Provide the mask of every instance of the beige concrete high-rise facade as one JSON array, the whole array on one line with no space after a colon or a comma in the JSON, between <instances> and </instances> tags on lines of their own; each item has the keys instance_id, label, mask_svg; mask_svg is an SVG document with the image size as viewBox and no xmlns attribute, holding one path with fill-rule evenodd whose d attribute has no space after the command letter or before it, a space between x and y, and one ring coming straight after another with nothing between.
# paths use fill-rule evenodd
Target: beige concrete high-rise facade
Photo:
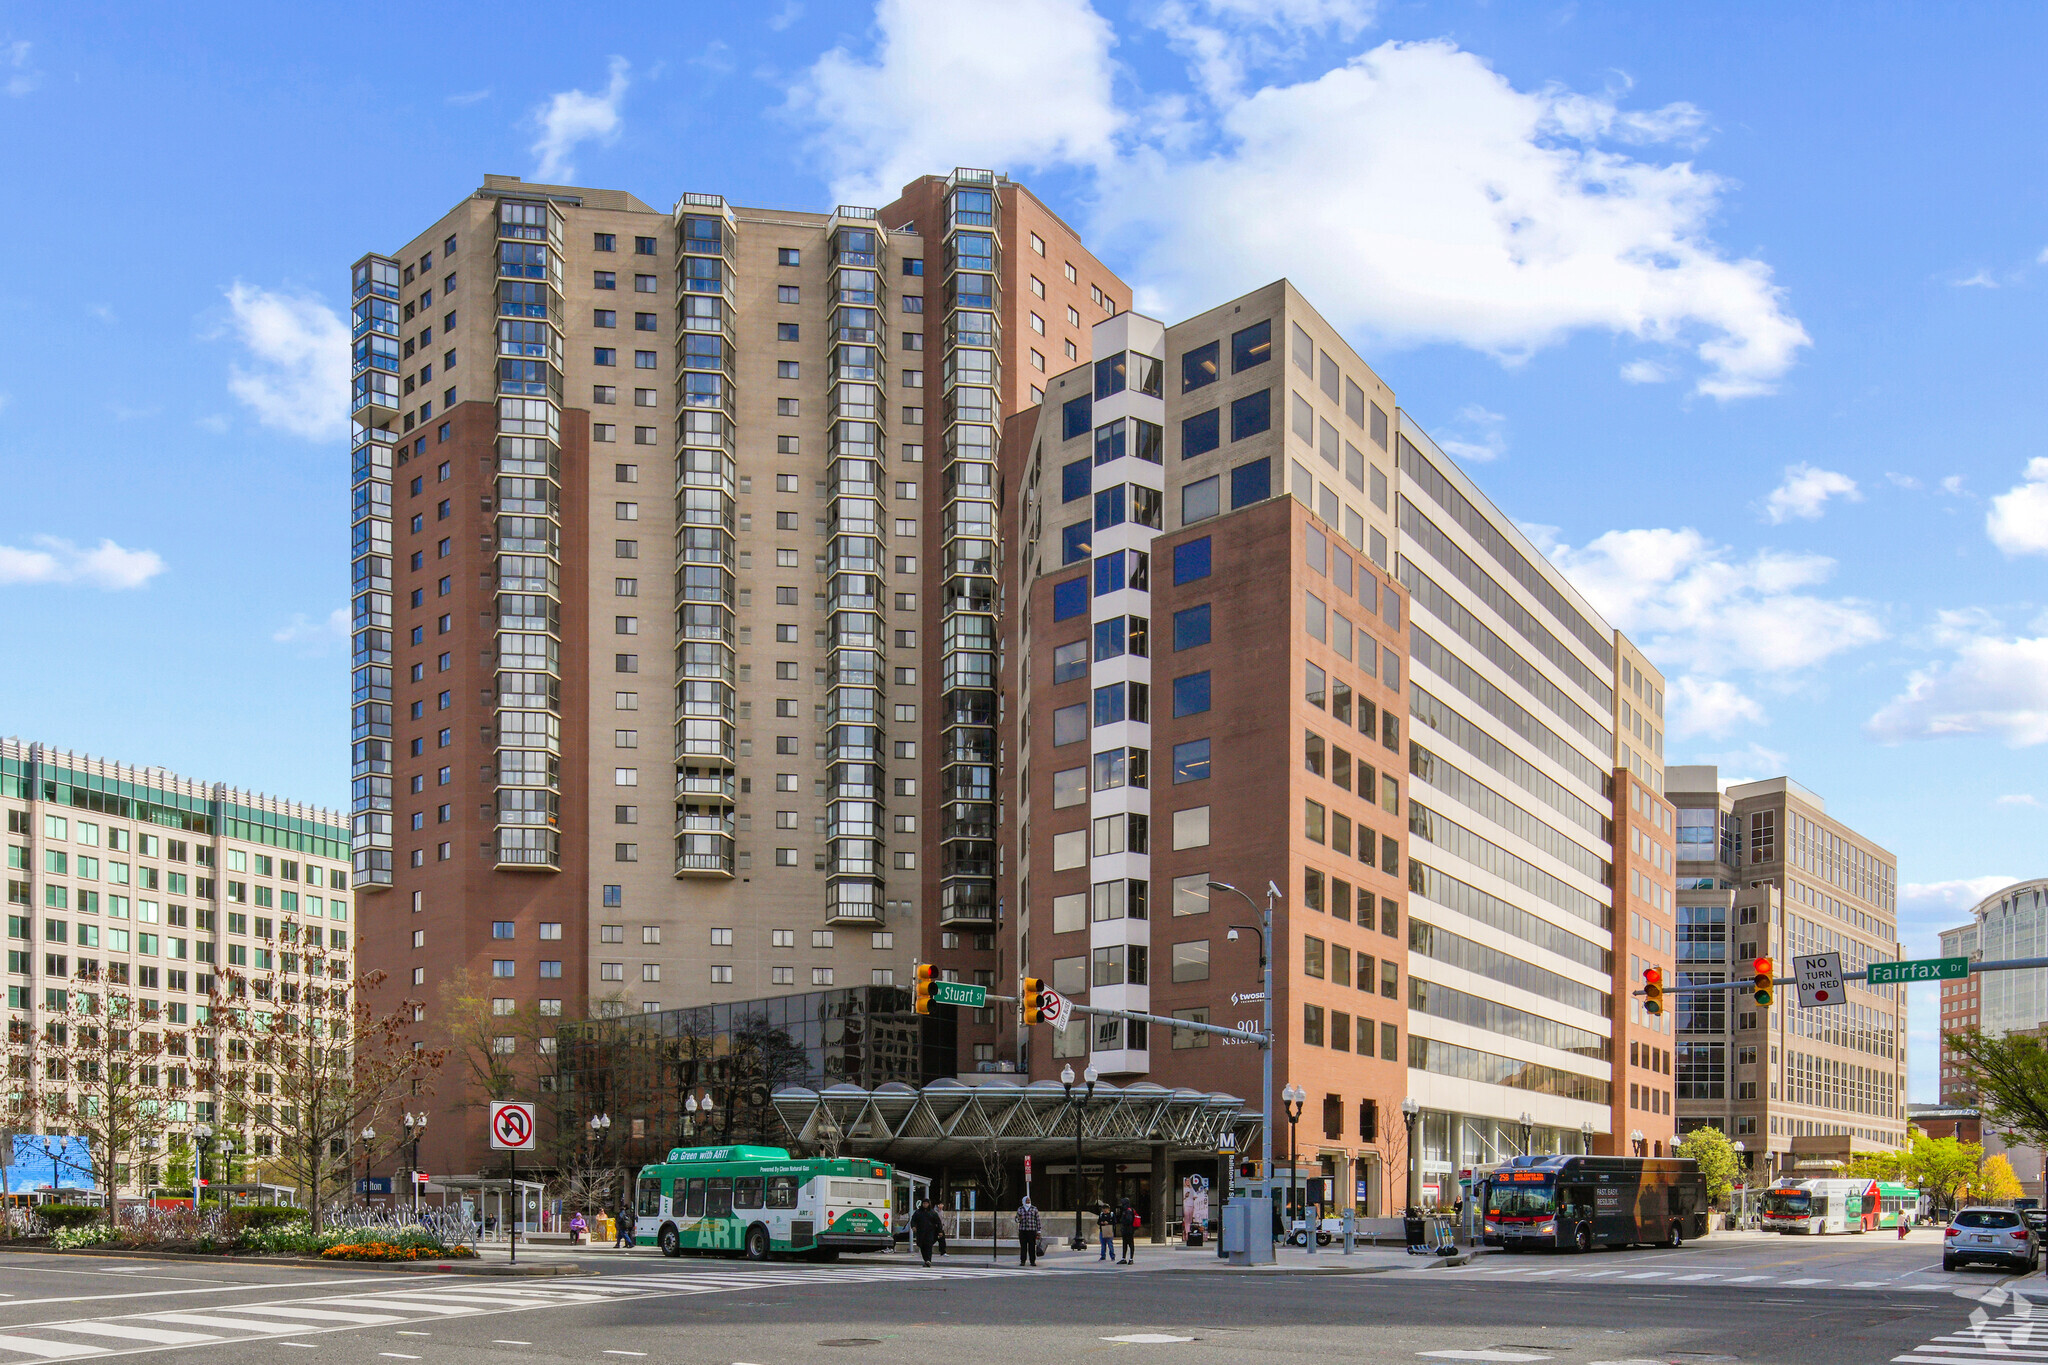
<instances>
[{"instance_id":1,"label":"beige concrete high-rise facade","mask_svg":"<svg viewBox=\"0 0 2048 1365\"><path fill-rule=\"evenodd\" d=\"M1753 1175L1761 1179L1795 1170L1798 1139L1847 1138L1857 1150L1893 1148L1906 1142L1906 992L1901 986L1850 982L1843 1005L1801 1009L1790 960L1804 953L1839 952L1845 973L1899 958L1896 857L1831 814L1823 798L1786 777L1720 787L1718 770L1705 765L1670 768L1666 787L1678 813L1678 970L1682 977L1706 983L1751 977L1754 958L1771 957L1781 983L1767 1009L1742 988L1676 998L1678 1130L1712 1124L1744 1144Z\"/></svg>"},{"instance_id":2,"label":"beige concrete high-rise facade","mask_svg":"<svg viewBox=\"0 0 2048 1365\"><path fill-rule=\"evenodd\" d=\"M895 205L816 212L746 208L694 191L663 212L624 192L491 178L395 251L365 255L353 268L354 565L353 836L356 881L374 906L364 955L428 1000L464 972L498 1012L560 1017L744 1000L829 986L902 986L921 952L964 979L995 979L995 445L1004 414L1034 397L1044 369L1082 356L1092 320L1121 310L1129 293L1028 190L992 172L964 169L914 182ZM474 1112L429 1134L427 1166L473 1170L482 1146Z\"/></svg>"}]
</instances>

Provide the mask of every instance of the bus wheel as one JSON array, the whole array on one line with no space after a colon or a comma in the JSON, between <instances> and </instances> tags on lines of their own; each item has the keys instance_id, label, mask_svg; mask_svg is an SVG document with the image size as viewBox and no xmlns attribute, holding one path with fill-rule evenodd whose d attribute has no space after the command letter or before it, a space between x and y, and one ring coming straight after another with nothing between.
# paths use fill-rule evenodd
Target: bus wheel
<instances>
[{"instance_id":1,"label":"bus wheel","mask_svg":"<svg viewBox=\"0 0 2048 1365\"><path fill-rule=\"evenodd\" d=\"M1590 1224L1581 1224L1577 1230L1576 1239L1576 1248L1581 1253L1590 1253L1593 1245L1592 1232Z\"/></svg>"},{"instance_id":2,"label":"bus wheel","mask_svg":"<svg viewBox=\"0 0 2048 1365\"><path fill-rule=\"evenodd\" d=\"M682 1251L679 1234L673 1225L664 1225L660 1231L658 1241L662 1256L669 1258L679 1258Z\"/></svg>"},{"instance_id":3,"label":"bus wheel","mask_svg":"<svg viewBox=\"0 0 2048 1365\"><path fill-rule=\"evenodd\" d=\"M1669 1233L1665 1245L1671 1248L1681 1248L1684 1243L1684 1235L1682 1226L1678 1221L1673 1221L1670 1226Z\"/></svg>"},{"instance_id":4,"label":"bus wheel","mask_svg":"<svg viewBox=\"0 0 2048 1365\"><path fill-rule=\"evenodd\" d=\"M770 1256L771 1246L768 1230L762 1225L757 1223L750 1227L746 1235L744 1247L746 1258L752 1261L767 1261Z\"/></svg>"}]
</instances>

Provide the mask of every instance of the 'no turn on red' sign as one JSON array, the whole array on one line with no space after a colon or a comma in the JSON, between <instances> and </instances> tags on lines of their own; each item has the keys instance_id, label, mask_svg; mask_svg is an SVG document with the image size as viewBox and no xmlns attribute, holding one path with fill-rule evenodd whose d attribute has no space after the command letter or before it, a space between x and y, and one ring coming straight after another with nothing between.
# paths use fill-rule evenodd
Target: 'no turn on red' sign
<instances>
[{"instance_id":1,"label":"'no turn on red' sign","mask_svg":"<svg viewBox=\"0 0 2048 1365\"><path fill-rule=\"evenodd\" d=\"M1845 998L1839 952L1829 952L1799 956L1794 959L1801 1008L1823 1007L1843 1003Z\"/></svg>"},{"instance_id":2,"label":"'no turn on red' sign","mask_svg":"<svg viewBox=\"0 0 2048 1365\"><path fill-rule=\"evenodd\" d=\"M532 1150L535 1145L534 1105L526 1102L493 1101L489 1113L489 1141L492 1149L521 1151Z\"/></svg>"}]
</instances>

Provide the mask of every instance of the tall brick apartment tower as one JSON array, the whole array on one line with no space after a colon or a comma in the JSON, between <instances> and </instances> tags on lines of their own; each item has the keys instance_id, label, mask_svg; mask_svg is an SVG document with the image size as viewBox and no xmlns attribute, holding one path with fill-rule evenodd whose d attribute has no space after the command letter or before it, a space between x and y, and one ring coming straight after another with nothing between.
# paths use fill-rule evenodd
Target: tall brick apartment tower
<instances>
[{"instance_id":1,"label":"tall brick apartment tower","mask_svg":"<svg viewBox=\"0 0 2048 1365\"><path fill-rule=\"evenodd\" d=\"M1044 374L1087 359L1091 324L1122 309L1129 293L1027 189L984 170L917 180L887 209L753 210L691 192L666 214L625 193L492 178L392 254L366 254L352 269L353 473L352 835L365 960L425 1000L465 969L499 1009L570 1018L755 998L824 986L900 984L920 954L967 980L998 974L996 867L996 455L1003 416L1037 401ZM460 1172L483 1161L480 1115L445 1084L421 1164Z\"/></svg>"}]
</instances>

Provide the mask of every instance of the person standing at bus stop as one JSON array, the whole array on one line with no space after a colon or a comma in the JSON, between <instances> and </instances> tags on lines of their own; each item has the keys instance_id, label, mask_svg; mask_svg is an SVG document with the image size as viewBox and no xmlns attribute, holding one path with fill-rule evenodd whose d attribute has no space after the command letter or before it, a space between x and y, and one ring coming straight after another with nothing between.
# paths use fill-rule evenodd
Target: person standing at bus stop
<instances>
[{"instance_id":1,"label":"person standing at bus stop","mask_svg":"<svg viewBox=\"0 0 2048 1365\"><path fill-rule=\"evenodd\" d=\"M927 1196L912 1214L910 1230L925 1267L931 1267L933 1250L943 1235L942 1219Z\"/></svg>"},{"instance_id":2,"label":"person standing at bus stop","mask_svg":"<svg viewBox=\"0 0 2048 1365\"><path fill-rule=\"evenodd\" d=\"M1139 1216L1129 1198L1125 1197L1121 1202L1116 1214L1116 1226L1120 1235L1122 1255L1121 1264L1134 1264L1134 1238L1140 1221Z\"/></svg>"},{"instance_id":3,"label":"person standing at bus stop","mask_svg":"<svg viewBox=\"0 0 2048 1365\"><path fill-rule=\"evenodd\" d=\"M1042 1226L1041 1213L1026 1195L1020 1203L1016 1213L1016 1225L1020 1248L1020 1265L1035 1266L1037 1262L1038 1244Z\"/></svg>"}]
</instances>

